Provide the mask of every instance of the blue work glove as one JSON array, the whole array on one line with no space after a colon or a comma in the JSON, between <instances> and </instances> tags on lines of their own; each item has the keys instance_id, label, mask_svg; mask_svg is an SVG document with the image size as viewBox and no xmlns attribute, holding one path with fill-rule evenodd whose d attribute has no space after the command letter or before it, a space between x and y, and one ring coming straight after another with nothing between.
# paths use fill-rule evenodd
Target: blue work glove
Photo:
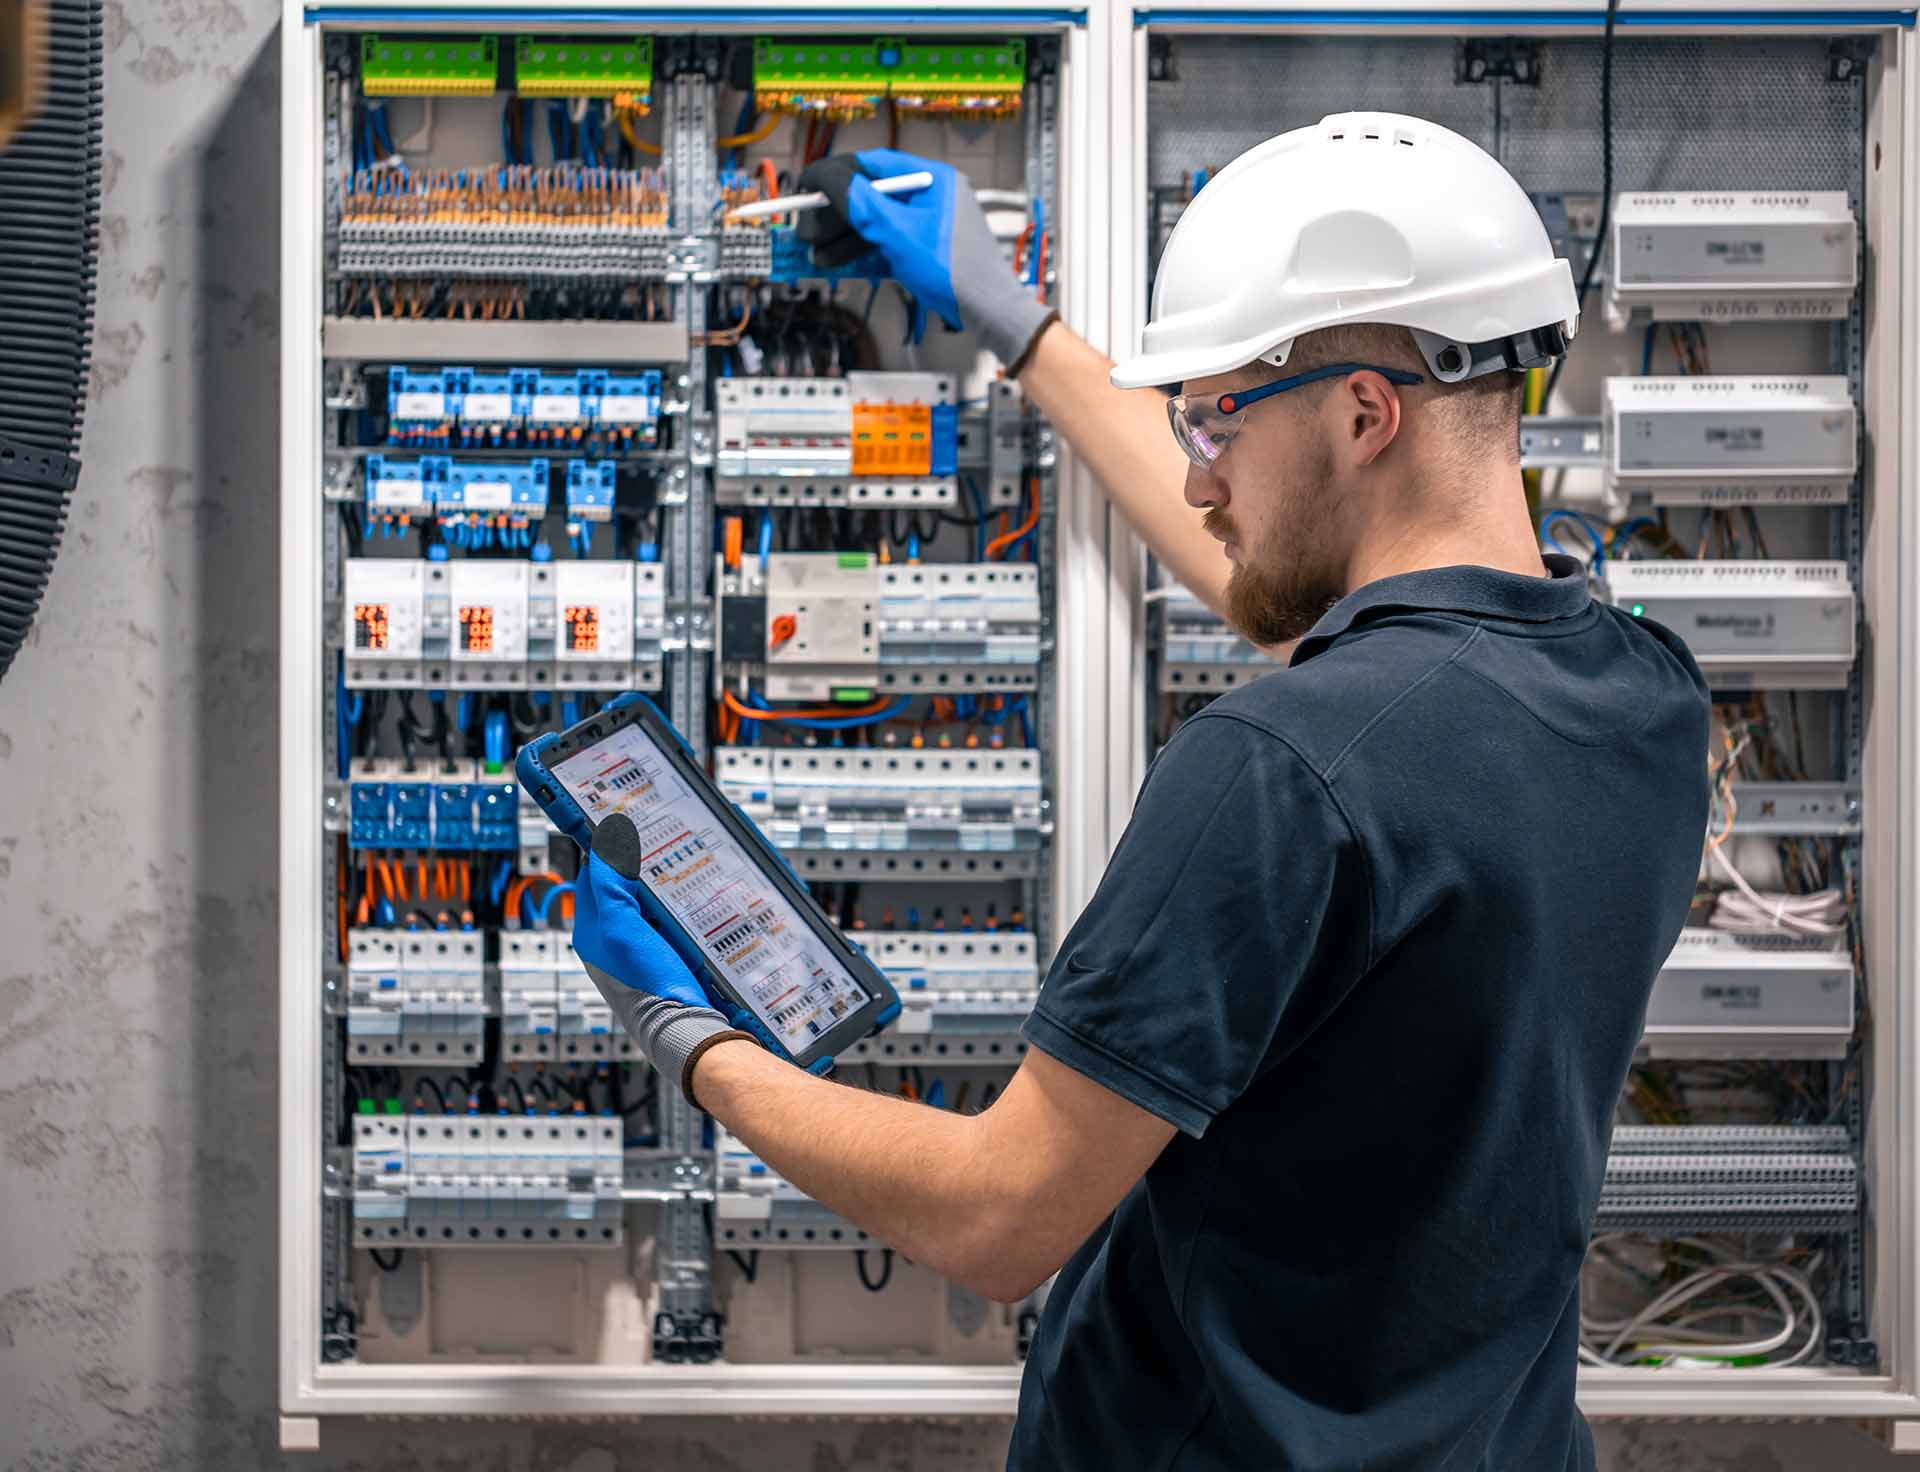
<instances>
[{"instance_id":1,"label":"blue work glove","mask_svg":"<svg viewBox=\"0 0 1920 1472\"><path fill-rule=\"evenodd\" d=\"M831 207L801 214L796 233L812 246L815 261L826 268L844 265L875 248L883 255L893 277L954 330L970 330L1015 374L1042 330L1058 315L1014 277L1000 243L994 238L969 181L946 164L893 150L872 149L820 159L801 174L800 188L826 194ZM879 194L869 180L923 171L933 175L933 184L926 189L894 196Z\"/></svg>"},{"instance_id":2,"label":"blue work glove","mask_svg":"<svg viewBox=\"0 0 1920 1472\"><path fill-rule=\"evenodd\" d=\"M614 1015L658 1073L677 1083L690 1099L692 1066L707 1047L728 1037L751 1038L730 1025L681 957L647 920L639 897L642 848L636 828L624 814L616 814L599 823L575 883L574 949Z\"/></svg>"}]
</instances>

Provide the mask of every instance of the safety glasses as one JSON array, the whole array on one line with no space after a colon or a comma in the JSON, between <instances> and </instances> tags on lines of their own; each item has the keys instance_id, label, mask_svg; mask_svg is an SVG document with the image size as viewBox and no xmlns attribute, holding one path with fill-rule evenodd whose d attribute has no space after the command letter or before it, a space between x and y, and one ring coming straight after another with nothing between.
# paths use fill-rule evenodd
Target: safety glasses
<instances>
[{"instance_id":1,"label":"safety glasses","mask_svg":"<svg viewBox=\"0 0 1920 1472\"><path fill-rule=\"evenodd\" d=\"M1229 446L1236 432L1236 418L1254 404L1291 389L1327 379L1344 377L1359 371L1371 371L1402 387L1425 382L1422 374L1360 363L1342 363L1324 366L1254 387L1213 397L1177 395L1168 400L1168 415L1175 438L1194 466L1209 471Z\"/></svg>"}]
</instances>

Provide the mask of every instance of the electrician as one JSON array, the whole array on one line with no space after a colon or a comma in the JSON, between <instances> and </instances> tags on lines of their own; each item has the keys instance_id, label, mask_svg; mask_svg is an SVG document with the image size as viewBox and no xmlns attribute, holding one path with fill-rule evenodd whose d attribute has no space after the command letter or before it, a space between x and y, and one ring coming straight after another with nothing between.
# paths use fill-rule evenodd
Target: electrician
<instances>
[{"instance_id":1,"label":"electrician","mask_svg":"<svg viewBox=\"0 0 1920 1472\"><path fill-rule=\"evenodd\" d=\"M1187 209L1164 252L1142 354L1115 368L1012 280L967 183L944 165L885 151L824 160L802 182L833 197L814 244L828 257L872 244L923 304L993 349L1174 573L1259 644L1293 646L1287 666L1221 697L1182 725L1155 761L1096 895L1060 946L1025 1034L1032 1047L1005 1092L971 1118L816 1079L730 1032L681 963L639 916L625 819L602 825L578 897L575 946L597 968L656 997L638 1034L655 1064L792 1183L914 1260L998 1300L1022 1300L1057 1272L1024 1376L1009 1465L1027 1472L1236 1469L1591 1469L1592 1440L1575 1404L1579 1272L1601 1186L1613 1114L1654 980L1688 910L1707 813L1705 684L1679 640L1594 599L1577 561L1540 553L1517 460L1523 372L1564 352L1579 315L1570 273L1515 180L1473 143L1414 117L1350 113L1268 140L1215 176ZM867 179L925 168L936 183L915 196L880 196Z\"/></svg>"}]
</instances>

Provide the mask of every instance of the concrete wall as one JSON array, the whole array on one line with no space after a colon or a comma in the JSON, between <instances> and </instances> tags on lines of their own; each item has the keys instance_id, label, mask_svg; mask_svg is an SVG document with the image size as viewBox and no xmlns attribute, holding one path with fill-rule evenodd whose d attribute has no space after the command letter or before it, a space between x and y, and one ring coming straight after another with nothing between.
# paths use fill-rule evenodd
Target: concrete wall
<instances>
[{"instance_id":1,"label":"concrete wall","mask_svg":"<svg viewBox=\"0 0 1920 1472\"><path fill-rule=\"evenodd\" d=\"M224 1472L268 1468L530 1472L971 1472L998 1466L1005 1429L679 1422L641 1426L329 1426L322 1455L282 1458L275 1442L275 1106L277 138L276 9L256 0L161 0L108 5L108 168L95 392L87 427L84 482L41 627L0 692L0 1415L0 1460L20 1472ZM1612 1472L1775 1472L1893 1465L1843 1428L1603 1429Z\"/></svg>"}]
</instances>

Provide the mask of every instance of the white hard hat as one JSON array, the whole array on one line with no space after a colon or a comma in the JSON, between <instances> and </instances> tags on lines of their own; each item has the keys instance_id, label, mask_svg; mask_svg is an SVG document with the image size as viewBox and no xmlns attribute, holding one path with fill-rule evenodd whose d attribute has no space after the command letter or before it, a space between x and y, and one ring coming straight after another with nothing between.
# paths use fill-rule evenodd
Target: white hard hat
<instances>
[{"instance_id":1,"label":"white hard hat","mask_svg":"<svg viewBox=\"0 0 1920 1472\"><path fill-rule=\"evenodd\" d=\"M1123 389L1168 384L1231 371L1259 361L1282 366L1298 335L1345 323L1389 324L1410 328L1434 377L1447 383L1504 369L1539 367L1564 351L1577 326L1579 308L1570 265L1557 256L1529 196L1495 159L1469 140L1423 119L1388 113L1346 113L1279 135L1247 151L1208 182L1183 213L1163 252L1141 353L1114 368L1111 381Z\"/></svg>"}]
</instances>

